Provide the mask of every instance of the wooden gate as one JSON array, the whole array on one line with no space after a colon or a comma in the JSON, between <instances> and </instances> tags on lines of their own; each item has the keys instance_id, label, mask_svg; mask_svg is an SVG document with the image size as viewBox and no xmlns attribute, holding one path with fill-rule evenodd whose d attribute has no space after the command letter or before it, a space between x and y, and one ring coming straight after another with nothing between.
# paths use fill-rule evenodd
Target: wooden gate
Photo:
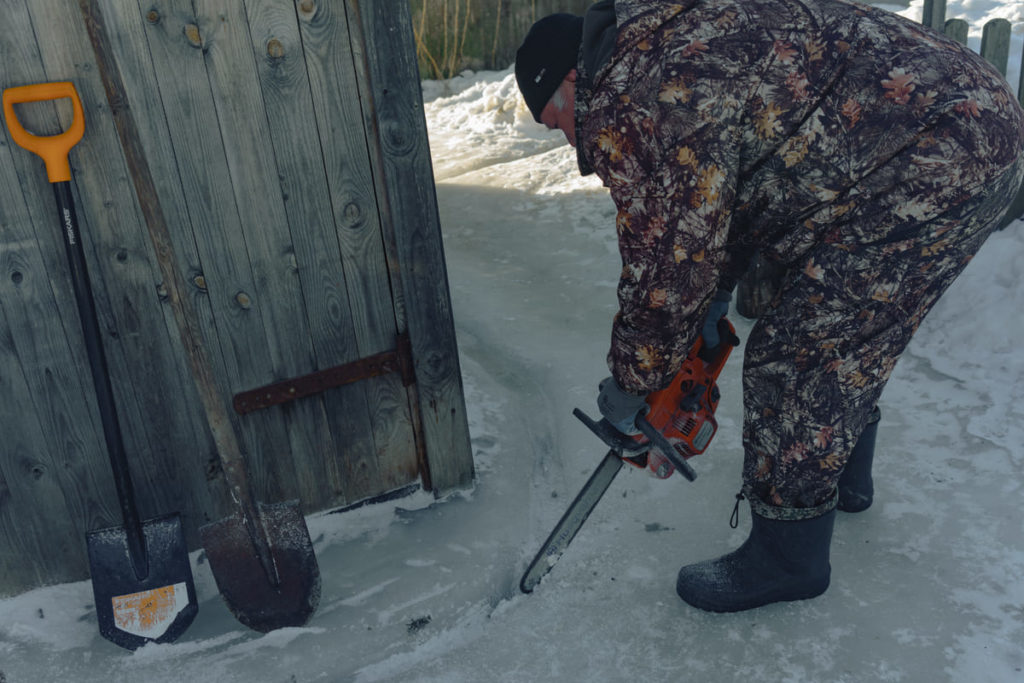
<instances>
[{"instance_id":1,"label":"wooden gate","mask_svg":"<svg viewBox=\"0 0 1024 683\"><path fill-rule=\"evenodd\" d=\"M182 512L190 548L198 547L198 526L232 510L185 356L112 117L132 112L174 245L224 397L384 353L399 352L407 339L415 382L409 385L394 371L232 417L244 445L257 500L300 499L306 513L338 507L416 483L439 493L470 485L473 472L408 3L373 0L101 0L102 13L129 100L109 106L78 2L71 0L4 0L0 5L0 87L61 80L73 80L85 104L86 136L70 154L85 248L141 515ZM0 127L0 587L0 595L87 576L83 533L121 523L52 199L41 160L11 143ZM67 127L71 110L61 103L21 105L18 118L38 134L52 134Z\"/></svg>"}]
</instances>

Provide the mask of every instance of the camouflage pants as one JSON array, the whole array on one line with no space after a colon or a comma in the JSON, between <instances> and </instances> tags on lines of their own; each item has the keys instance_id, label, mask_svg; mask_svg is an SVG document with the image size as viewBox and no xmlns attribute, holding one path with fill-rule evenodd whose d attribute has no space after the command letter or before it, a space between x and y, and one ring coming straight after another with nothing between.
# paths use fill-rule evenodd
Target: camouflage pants
<instances>
[{"instance_id":1,"label":"camouflage pants","mask_svg":"<svg viewBox=\"0 0 1024 683\"><path fill-rule=\"evenodd\" d=\"M768 312L759 319L747 340L743 372L744 404L744 493L759 516L781 519L806 519L825 513L835 506L837 482L846 462L901 353L931 307L966 265L994 228L1020 184L1023 164L1019 160L1013 167L993 173L991 181L937 215L917 222L875 215L872 225L846 226L842 232L852 237L815 246L795 263Z\"/></svg>"}]
</instances>

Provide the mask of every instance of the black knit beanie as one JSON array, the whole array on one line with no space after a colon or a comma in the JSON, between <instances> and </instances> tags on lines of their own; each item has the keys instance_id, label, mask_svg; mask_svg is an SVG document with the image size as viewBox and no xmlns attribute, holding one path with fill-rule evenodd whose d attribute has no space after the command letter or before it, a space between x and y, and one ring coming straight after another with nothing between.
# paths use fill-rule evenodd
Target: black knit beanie
<instances>
[{"instance_id":1,"label":"black knit beanie","mask_svg":"<svg viewBox=\"0 0 1024 683\"><path fill-rule=\"evenodd\" d=\"M577 57L582 39L583 17L570 14L551 14L534 23L516 54L515 73L518 86L529 109L539 124L542 111L565 77L577 64Z\"/></svg>"}]
</instances>

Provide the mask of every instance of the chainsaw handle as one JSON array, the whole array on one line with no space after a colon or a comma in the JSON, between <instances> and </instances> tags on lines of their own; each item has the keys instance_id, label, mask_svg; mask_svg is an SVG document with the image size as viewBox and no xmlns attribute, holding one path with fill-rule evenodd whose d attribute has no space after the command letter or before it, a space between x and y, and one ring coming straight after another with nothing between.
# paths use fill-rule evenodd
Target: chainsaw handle
<instances>
[{"instance_id":1,"label":"chainsaw handle","mask_svg":"<svg viewBox=\"0 0 1024 683\"><path fill-rule=\"evenodd\" d=\"M49 183L67 182L71 180L71 170L68 158L70 150L82 139L85 129L84 112L77 90L72 82L65 81L13 87L3 90L3 108L8 130L13 141L23 148L41 157L45 162ZM31 103L55 100L71 98L73 109L73 117L70 127L62 133L49 136L40 136L28 132L18 119L14 108L15 104Z\"/></svg>"},{"instance_id":2,"label":"chainsaw handle","mask_svg":"<svg viewBox=\"0 0 1024 683\"><path fill-rule=\"evenodd\" d=\"M648 438L651 444L657 448L687 480L694 481L697 476L696 471L690 466L666 437L643 416L637 418L636 425L644 436Z\"/></svg>"},{"instance_id":3,"label":"chainsaw handle","mask_svg":"<svg viewBox=\"0 0 1024 683\"><path fill-rule=\"evenodd\" d=\"M740 341L731 322L724 316L716 323L720 339L719 344L713 347L704 346L702 334L698 339L697 347L694 352L701 360L713 367L712 374L717 376L725 362L732 347L739 347ZM723 343L725 351L723 355Z\"/></svg>"}]
</instances>

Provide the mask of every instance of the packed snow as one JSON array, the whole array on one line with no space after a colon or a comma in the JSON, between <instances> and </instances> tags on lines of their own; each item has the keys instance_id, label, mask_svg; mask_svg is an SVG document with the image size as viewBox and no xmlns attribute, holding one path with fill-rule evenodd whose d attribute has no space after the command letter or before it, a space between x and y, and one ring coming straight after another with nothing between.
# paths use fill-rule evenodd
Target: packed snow
<instances>
[{"instance_id":1,"label":"packed snow","mask_svg":"<svg viewBox=\"0 0 1024 683\"><path fill-rule=\"evenodd\" d=\"M740 349L722 374L719 434L707 453L692 461L698 481L659 480L625 467L567 552L531 595L519 594L518 577L607 448L570 415L577 406L593 414L597 383L603 377L619 264L614 235L614 207L597 179L580 177L562 135L535 125L519 99L510 70L423 84L477 477L474 488L439 501L424 493L339 514L321 514L308 518L323 577L322 605L307 626L260 634L239 625L222 603L201 552L192 555L201 611L191 627L176 643L125 651L98 636L89 581L48 587L0 601L0 683L115 682L516 681L791 681L795 682L934 681L1008 682L1024 680L1024 526L1019 509L1024 485L1024 286L1024 227L1019 220L993 236L929 316L901 361L881 401L874 506L861 514L839 514L832 547L832 587L817 599L729 615L707 614L684 605L674 594L675 572L683 564L719 555L740 545L750 526L745 507L737 530L728 525L741 470ZM1010 82L1017 85L1024 1L951 0L947 16L968 18L973 28L998 15L1014 22ZM753 323L731 313L742 338ZM917 0L900 13L920 17Z\"/></svg>"}]
</instances>

